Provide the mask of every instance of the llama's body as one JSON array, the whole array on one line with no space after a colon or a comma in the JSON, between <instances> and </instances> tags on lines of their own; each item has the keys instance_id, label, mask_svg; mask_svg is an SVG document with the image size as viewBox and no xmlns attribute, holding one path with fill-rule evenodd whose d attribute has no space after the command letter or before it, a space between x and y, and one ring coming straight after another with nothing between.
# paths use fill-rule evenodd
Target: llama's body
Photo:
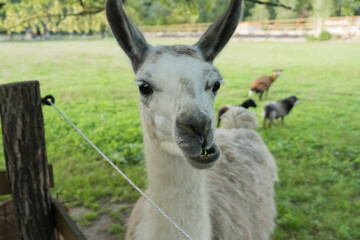
<instances>
[{"instance_id":1,"label":"llama's body","mask_svg":"<svg viewBox=\"0 0 360 240\"><path fill-rule=\"evenodd\" d=\"M215 138L221 149L222 154L217 164L212 168L200 172L187 165L183 165L181 158L177 161L171 161L171 166L164 168L169 162L159 162L161 158L151 159L157 163L154 169L148 169L153 174L163 177L149 180L148 195L156 197L163 196L159 199L154 199L159 202L167 202L161 207L185 229L193 229L189 233L194 239L207 240L241 240L255 240L268 239L274 226L274 220L276 213L273 197L273 183L277 178L275 162L258 134L252 129L258 124L254 114L242 108L234 107L223 115L225 128L216 129ZM154 209L141 197L137 202L130 219L126 239L130 240L145 239L143 240L169 239L169 236L175 236L171 239L182 239L181 233L175 229ZM156 227L150 225L158 221L162 223ZM209 211L208 217L201 215L207 212L206 207ZM150 216L145 216L147 211ZM184 179L188 180L184 185ZM164 199L164 195L169 197Z\"/></svg>"},{"instance_id":2,"label":"llama's body","mask_svg":"<svg viewBox=\"0 0 360 240\"><path fill-rule=\"evenodd\" d=\"M173 173L155 186L155 191L148 190L147 192L154 201L159 203L164 211L174 219L193 239L206 240L268 240L275 225L274 221L276 210L273 198L273 182L276 175L274 162L259 136L255 131L247 129L233 129L229 131L225 129L218 129L216 135L216 139L225 140L226 147L219 141L223 155L219 160L218 164L198 176L199 172L192 174L183 174L195 170L189 167L183 171L165 173L165 175ZM151 240L184 239L181 233L170 225L142 196L138 201L132 213L127 230L127 240ZM184 185L184 180L190 182L194 177L202 183L201 185L189 185L179 191L179 185ZM155 197L165 195L170 197L159 199ZM242 153L241 156L234 155L234 151ZM229 139L233 142L228 144ZM166 170L162 165L161 169Z\"/></svg>"},{"instance_id":3,"label":"llama's body","mask_svg":"<svg viewBox=\"0 0 360 240\"><path fill-rule=\"evenodd\" d=\"M220 127L221 117L223 114L231 108L234 107L235 107L238 105L225 105L221 107L220 107L218 111L217 123L217 127ZM257 106L254 100L250 98L239 105L238 106L247 109L251 107L252 107L256 108Z\"/></svg>"},{"instance_id":4,"label":"llama's body","mask_svg":"<svg viewBox=\"0 0 360 240\"><path fill-rule=\"evenodd\" d=\"M233 140L232 144L227 146L223 154L227 157L221 157L218 164L205 172L204 176L195 176L202 184L189 185L179 191L179 184L183 185L184 179L189 181L194 180L192 174L184 174L182 173L195 170L189 167L186 171L172 172L175 176L169 176L155 186L158 191L148 191L149 196L153 197L153 200L161 204L163 210L181 225L193 239L206 240L212 239L217 240L257 240L268 239L273 229L276 212L273 197L273 178L275 174L274 164L270 154L265 149L260 137L253 130L241 129L234 129L230 132L221 130L217 134L219 139ZM183 239L182 234L174 228L151 206L141 197L137 203L129 220L130 224L127 230L127 240L150 240ZM241 151L245 154L241 157L234 155L232 150ZM158 199L154 196L164 196L165 194L170 197ZM253 150L258 150L260 154L251 154ZM257 149L254 149L253 143L257 144ZM253 142L247 140L252 137Z\"/></svg>"},{"instance_id":5,"label":"llama's body","mask_svg":"<svg viewBox=\"0 0 360 240\"><path fill-rule=\"evenodd\" d=\"M225 45L237 27L241 12L242 0L231 0L229 7L219 20L212 24L197 43L191 46L176 45L172 46L150 46L140 32L127 17L122 8L120 0L108 0L106 10L110 26L118 42L130 59L135 73L135 85L139 87L139 108L142 125L148 177L148 187L146 191L149 197L195 240L224 239L268 239L274 224L275 209L273 199L272 177L274 169L271 156L259 137L253 130L245 129L235 130L237 136L224 130L216 134L219 142L214 141L216 119L213 108L213 103L222 82L222 78L217 68L212 65L212 61ZM152 206L141 197L136 204L129 220L126 240L174 240L183 239L184 235L176 229ZM222 156L218 144L224 148Z\"/></svg>"},{"instance_id":6,"label":"llama's body","mask_svg":"<svg viewBox=\"0 0 360 240\"><path fill-rule=\"evenodd\" d=\"M231 107L222 117L223 123L222 128L216 129L215 139L222 151L222 155L218 165L213 169L208 170L215 172L210 175L209 183L217 187L212 188L211 195L213 196L210 204L215 210L213 216L219 216L220 221L213 223L213 235L212 239L230 240L247 239L269 239L274 226L274 221L276 214L276 210L274 198L273 182L278 180L275 161L259 135L254 129L258 124L255 114L241 107ZM237 222L230 227L229 229L229 221ZM221 219L227 219L228 221L221 222Z\"/></svg>"},{"instance_id":7,"label":"llama's body","mask_svg":"<svg viewBox=\"0 0 360 240\"><path fill-rule=\"evenodd\" d=\"M219 128L216 133L216 139L220 146L223 157L221 157L217 166L210 170L208 184L215 186L210 189L210 199L211 213L213 217L212 234L212 240L262 240L269 239L274 226L274 219L276 215L276 210L273 198L273 182L276 178L276 172L274 160L259 136L254 130L244 129L225 129Z\"/></svg>"},{"instance_id":8,"label":"llama's body","mask_svg":"<svg viewBox=\"0 0 360 240\"><path fill-rule=\"evenodd\" d=\"M211 235L211 230L210 217L208 213L208 196L205 181L205 171L199 171L187 165L183 164L184 159L178 159L174 156L168 155L168 161L163 161L164 153L158 153L162 157L147 159L147 161L153 161L150 168L148 168L149 175L157 177L148 177L148 185L147 194L172 218L194 239L205 240L209 240ZM140 198L135 206L129 221L126 238L128 240L156 240L179 239L184 239L184 236L177 230L154 208L143 198Z\"/></svg>"}]
</instances>

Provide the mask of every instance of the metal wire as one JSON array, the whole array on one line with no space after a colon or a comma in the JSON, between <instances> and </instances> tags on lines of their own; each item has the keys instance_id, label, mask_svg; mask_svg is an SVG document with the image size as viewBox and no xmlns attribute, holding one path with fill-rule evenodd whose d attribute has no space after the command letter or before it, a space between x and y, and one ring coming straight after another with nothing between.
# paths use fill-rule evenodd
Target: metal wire
<instances>
[{"instance_id":1,"label":"metal wire","mask_svg":"<svg viewBox=\"0 0 360 240\"><path fill-rule=\"evenodd\" d=\"M85 134L80 131L60 110L52 103L54 102L49 102L54 109L75 129L95 150L112 166L115 170L123 176L123 178L127 180L144 198L170 222L177 230L183 234L186 239L193 240L174 220L170 217L155 203L134 183L110 160L109 159L102 151L97 148L97 146L90 141Z\"/></svg>"}]
</instances>

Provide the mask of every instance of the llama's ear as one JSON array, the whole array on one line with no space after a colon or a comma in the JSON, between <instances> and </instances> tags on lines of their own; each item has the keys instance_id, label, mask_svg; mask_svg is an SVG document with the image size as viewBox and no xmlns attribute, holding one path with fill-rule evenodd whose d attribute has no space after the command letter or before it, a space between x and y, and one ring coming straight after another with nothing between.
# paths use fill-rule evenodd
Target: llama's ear
<instances>
[{"instance_id":1,"label":"llama's ear","mask_svg":"<svg viewBox=\"0 0 360 240\"><path fill-rule=\"evenodd\" d=\"M106 13L109 24L112 31L114 35L122 49L123 49L130 59L133 67L135 74L141 65L145 59L151 47L146 41L142 34L126 15L123 9L122 4L122 0L107 0L106 7Z\"/></svg>"},{"instance_id":2,"label":"llama's ear","mask_svg":"<svg viewBox=\"0 0 360 240\"><path fill-rule=\"evenodd\" d=\"M194 45L198 47L206 62L212 62L214 59L227 43L236 29L238 25L241 16L242 10L242 0L231 0L230 4L228 8L224 14L216 21L212 24L202 36L199 41Z\"/></svg>"}]
</instances>

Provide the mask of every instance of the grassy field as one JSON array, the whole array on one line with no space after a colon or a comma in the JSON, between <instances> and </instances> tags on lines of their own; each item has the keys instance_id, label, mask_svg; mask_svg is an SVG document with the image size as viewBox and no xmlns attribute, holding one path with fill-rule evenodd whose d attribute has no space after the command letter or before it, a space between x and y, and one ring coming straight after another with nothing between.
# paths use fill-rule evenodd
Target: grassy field
<instances>
[{"instance_id":1,"label":"grassy field","mask_svg":"<svg viewBox=\"0 0 360 240\"><path fill-rule=\"evenodd\" d=\"M285 120L285 126L267 130L257 129L277 161L280 180L276 185L276 198L278 213L277 226L272 239L360 239L360 92L360 44L333 42L289 43L252 42L232 41L215 61L222 74L226 83L219 92L215 105L215 110L224 104L240 103L247 98L248 88L252 80L261 75L271 74L272 69L279 68L284 69L283 75L274 83L266 100L279 100L291 94L297 95L301 102ZM137 106L137 89L132 83L134 76L129 62L113 39L104 41L68 42L0 43L0 83L38 79L41 84L42 95L53 94L56 99L56 104L106 154L141 188L146 188L146 178L142 154L142 136ZM140 196L51 108L44 107L44 114L48 157L54 168L56 186L51 192L74 206L83 206L90 210L83 220L88 223L102 214L110 214L116 223L121 217L116 212L102 211L104 204L110 202L132 203ZM189 39L151 39L152 44L195 43ZM106 230L121 238L123 229L112 225ZM258 102L258 108L254 110L259 119L265 102ZM3 149L0 148L0 168L4 168ZM121 208L122 213L128 214L129 210Z\"/></svg>"}]
</instances>

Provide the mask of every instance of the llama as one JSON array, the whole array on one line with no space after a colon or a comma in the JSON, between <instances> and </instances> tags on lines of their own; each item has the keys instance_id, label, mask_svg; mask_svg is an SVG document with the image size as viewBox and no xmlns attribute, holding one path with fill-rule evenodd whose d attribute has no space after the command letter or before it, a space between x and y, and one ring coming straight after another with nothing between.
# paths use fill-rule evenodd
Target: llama
<instances>
[{"instance_id":1,"label":"llama","mask_svg":"<svg viewBox=\"0 0 360 240\"><path fill-rule=\"evenodd\" d=\"M221 120L221 116L232 107L237 106L235 105L225 105L221 107L220 107L218 111L217 126L218 127L220 127ZM253 107L256 108L257 106L254 100L250 98L238 106L248 109L249 107Z\"/></svg>"},{"instance_id":2,"label":"llama","mask_svg":"<svg viewBox=\"0 0 360 240\"><path fill-rule=\"evenodd\" d=\"M227 111L222 114L221 117L222 122L223 120L222 127L223 128L227 129L240 128L245 128L254 129L259 126L259 124L254 113L241 106L231 106L231 107L227 109ZM225 113L226 113L231 110L231 115L230 113L225 116ZM232 110L235 109L237 110Z\"/></svg>"},{"instance_id":3,"label":"llama","mask_svg":"<svg viewBox=\"0 0 360 240\"><path fill-rule=\"evenodd\" d=\"M191 46L180 45L168 46L151 46L126 15L122 7L121 0L107 0L106 11L109 24L118 43L130 59L135 73L135 84L139 89L139 111L143 130L144 152L147 168L148 186L146 193L194 239L200 240L219 239L268 239L274 226L275 210L273 196L273 182L267 176L272 166L267 166L269 154L258 136L251 132L243 134L241 143L253 148L240 153L241 147L236 152L226 151L222 154L214 139L216 120L213 105L217 92L223 82L219 71L212 63L214 59L228 42L236 28L240 19L242 0L231 0L229 7L221 17L210 26L197 43ZM183 239L183 235L176 229L141 196L135 205L128 222L126 240L150 240ZM244 164L243 156L254 164ZM255 147L259 152L252 151Z\"/></svg>"},{"instance_id":4,"label":"llama","mask_svg":"<svg viewBox=\"0 0 360 240\"><path fill-rule=\"evenodd\" d=\"M249 97L253 96L252 95L252 92L259 93L259 99L261 102L263 93L265 92L267 97L269 89L272 84L281 74L283 70L279 69L275 69L274 71L273 69L273 74L270 76L264 76L260 77L253 81L250 87L249 93Z\"/></svg>"}]
</instances>

